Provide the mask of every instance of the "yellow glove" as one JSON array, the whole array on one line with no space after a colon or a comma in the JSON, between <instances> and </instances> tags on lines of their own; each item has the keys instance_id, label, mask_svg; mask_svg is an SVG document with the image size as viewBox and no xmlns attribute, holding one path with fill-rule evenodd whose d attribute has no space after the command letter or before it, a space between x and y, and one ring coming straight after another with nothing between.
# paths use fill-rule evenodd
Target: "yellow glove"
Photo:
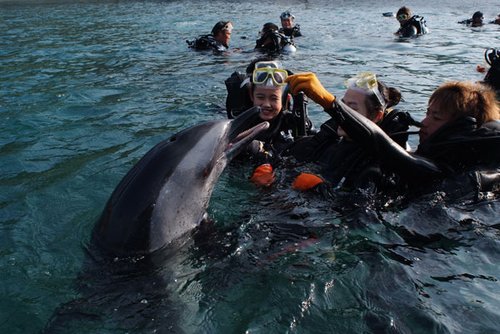
<instances>
[{"instance_id":1,"label":"yellow glove","mask_svg":"<svg viewBox=\"0 0 500 334\"><path fill-rule=\"evenodd\" d=\"M303 91L307 96L320 105L325 109L329 109L332 108L332 105L335 100L335 96L328 92L323 86L315 74L310 72L292 75L287 77L286 81L289 85L292 95L294 95L301 91Z\"/></svg>"},{"instance_id":2,"label":"yellow glove","mask_svg":"<svg viewBox=\"0 0 500 334\"><path fill-rule=\"evenodd\" d=\"M262 164L255 169L250 179L255 185L260 186L267 187L271 185L275 180L275 174L274 174L272 166L269 164Z\"/></svg>"},{"instance_id":3,"label":"yellow glove","mask_svg":"<svg viewBox=\"0 0 500 334\"><path fill-rule=\"evenodd\" d=\"M293 182L292 187L292 188L296 190L305 191L310 189L318 185L319 184L324 182L321 178L313 174L306 173L302 173L297 176Z\"/></svg>"}]
</instances>

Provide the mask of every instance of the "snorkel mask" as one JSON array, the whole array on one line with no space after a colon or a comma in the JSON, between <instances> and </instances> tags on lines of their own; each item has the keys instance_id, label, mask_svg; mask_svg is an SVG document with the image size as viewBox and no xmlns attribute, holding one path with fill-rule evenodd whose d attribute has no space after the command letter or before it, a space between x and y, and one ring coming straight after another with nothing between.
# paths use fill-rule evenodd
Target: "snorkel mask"
<instances>
[{"instance_id":1,"label":"snorkel mask","mask_svg":"<svg viewBox=\"0 0 500 334\"><path fill-rule=\"evenodd\" d=\"M286 11L284 12L280 15L280 19L290 19L288 18L292 19L292 22L295 18L295 16L294 15L289 12L291 11Z\"/></svg>"},{"instance_id":2,"label":"snorkel mask","mask_svg":"<svg viewBox=\"0 0 500 334\"><path fill-rule=\"evenodd\" d=\"M378 88L378 82L375 74L370 72L362 72L351 78L346 81L346 87L349 89L353 89L364 93L370 95L374 94L384 110L387 104L384 98L380 92Z\"/></svg>"},{"instance_id":3,"label":"snorkel mask","mask_svg":"<svg viewBox=\"0 0 500 334\"><path fill-rule=\"evenodd\" d=\"M218 21L212 29L211 33L213 34L211 35L216 35L217 33L226 31L230 33L231 33L233 29L233 25L231 21Z\"/></svg>"},{"instance_id":4,"label":"snorkel mask","mask_svg":"<svg viewBox=\"0 0 500 334\"><path fill-rule=\"evenodd\" d=\"M405 21L409 19L410 17L407 13L403 13L403 14L396 15L398 16L396 17L399 22Z\"/></svg>"},{"instance_id":5,"label":"snorkel mask","mask_svg":"<svg viewBox=\"0 0 500 334\"><path fill-rule=\"evenodd\" d=\"M282 67L280 63L275 61L263 61L255 63L255 68L252 74L252 82L254 85L271 86L285 86L286 84L285 80L288 76L288 72L284 69Z\"/></svg>"}]
</instances>

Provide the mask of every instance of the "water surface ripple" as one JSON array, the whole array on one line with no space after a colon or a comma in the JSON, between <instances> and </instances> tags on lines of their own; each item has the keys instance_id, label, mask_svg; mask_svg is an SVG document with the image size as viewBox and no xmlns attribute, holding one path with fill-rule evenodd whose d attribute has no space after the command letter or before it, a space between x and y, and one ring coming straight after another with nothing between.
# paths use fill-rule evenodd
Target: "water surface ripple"
<instances>
[{"instance_id":1,"label":"water surface ripple","mask_svg":"<svg viewBox=\"0 0 500 334\"><path fill-rule=\"evenodd\" d=\"M57 308L63 325L60 332L83 333L164 332L221 333L497 333L500 319L499 269L495 262L499 255L499 200L448 202L436 193L408 205L380 210L348 196L332 203L289 190L289 175L280 175L282 183L271 191L256 190L247 181L251 166L231 165L218 183L209 209L217 228L201 246L188 241L166 257L163 266L153 273L126 277L106 294L85 295L81 286L99 287L99 273L80 275L90 232L112 190L127 171L152 145L197 122L224 117L225 79L235 70L243 71L250 60L257 56L252 50L259 28L289 7L295 13L305 36L297 40L298 52L281 58L292 72L315 71L328 90L341 95L345 79L361 71L374 71L387 83L401 89L405 100L399 106L421 119L430 93L445 80L480 80L483 75L475 72L476 64L484 64L483 53L486 48L500 47L499 26L491 25L473 29L455 23L481 9L488 21L498 14L498 1L422 1L410 7L426 18L432 33L412 41L395 40L396 19L381 16L383 12L397 11L400 1L279 1L269 4L241 1L129 1L28 3L0 0L0 10L0 318L1 333L39 333ZM235 24L231 46L242 50L219 56L187 50L185 40L209 31L218 19L231 19ZM318 125L328 117L316 105L310 104L310 115ZM106 314L106 319L96 320L95 312ZM130 289L143 282L144 291Z\"/></svg>"}]
</instances>

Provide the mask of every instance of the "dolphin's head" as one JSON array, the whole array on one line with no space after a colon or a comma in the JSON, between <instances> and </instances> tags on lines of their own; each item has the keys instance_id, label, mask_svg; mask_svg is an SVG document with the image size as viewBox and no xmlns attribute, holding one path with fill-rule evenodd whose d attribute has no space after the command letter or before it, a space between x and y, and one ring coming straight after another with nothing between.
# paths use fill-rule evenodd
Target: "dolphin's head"
<instances>
[{"instance_id":1,"label":"dolphin's head","mask_svg":"<svg viewBox=\"0 0 500 334\"><path fill-rule=\"evenodd\" d=\"M162 247L199 224L205 214L213 190L221 174L230 160L242 152L255 137L263 131L269 128L269 122L262 122L252 127L248 124L254 124L260 112L260 108L255 107L243 113L233 120L219 120L205 123L200 125L200 129L194 133L200 133L196 143L177 165L171 176L164 184L158 198L157 203L152 215L152 227L151 244L154 249ZM188 134L192 137L194 132L189 129Z\"/></svg>"},{"instance_id":2,"label":"dolphin's head","mask_svg":"<svg viewBox=\"0 0 500 334\"><path fill-rule=\"evenodd\" d=\"M269 128L269 122L263 122L249 128L248 124L252 122L252 120L257 118L260 113L260 107L254 107L241 114L235 119L231 121L228 137L228 145L226 149L226 157L230 160L240 153L259 133Z\"/></svg>"}]
</instances>

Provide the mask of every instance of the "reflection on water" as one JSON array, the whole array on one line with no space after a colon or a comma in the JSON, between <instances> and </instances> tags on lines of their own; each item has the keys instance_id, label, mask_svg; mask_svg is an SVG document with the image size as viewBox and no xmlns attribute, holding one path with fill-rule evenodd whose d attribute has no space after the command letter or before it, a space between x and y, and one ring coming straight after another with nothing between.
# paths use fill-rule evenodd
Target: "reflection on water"
<instances>
[{"instance_id":1,"label":"reflection on water","mask_svg":"<svg viewBox=\"0 0 500 334\"><path fill-rule=\"evenodd\" d=\"M92 277L80 276L86 254L84 249L94 223L112 190L129 168L155 143L199 121L224 117L225 89L223 80L235 70L242 71L256 54L251 51L262 23L276 21L283 10L292 8L305 36L297 40L298 52L281 59L292 72L315 71L328 90L341 95L345 79L361 71L373 71L388 84L402 89L404 100L399 106L421 119L432 90L445 80L481 80L475 66L483 63L484 49L499 46L498 25L472 29L455 23L480 9L488 20L498 13L497 2L483 1L477 9L468 2L441 2L425 1L412 9L426 18L432 33L415 40L399 41L391 34L398 29L396 20L380 15L384 12L397 10L401 3L350 2L304 1L280 2L264 6L250 2L190 1L71 3L0 5L0 165L0 263L1 269L0 328L3 333L39 332L58 306L63 324L78 324L72 332L123 332L127 326L138 332L157 328L191 332L327 332L340 333L381 332L495 332L499 318L497 284L499 200L449 202L438 193L401 206L393 202L384 209L364 203L362 198L348 198L330 202L289 190L287 179L270 191L256 190L247 181L251 166L229 167L215 190L210 209L215 225L195 242L187 242L172 256L168 256L154 275L111 277L106 286L95 271ZM231 46L243 50L218 56L188 50L185 41L208 31L219 18L235 22ZM312 103L309 112L318 125L328 117ZM94 287L93 294L75 287L75 281ZM110 313L106 322L96 318L96 310Z\"/></svg>"}]
</instances>

